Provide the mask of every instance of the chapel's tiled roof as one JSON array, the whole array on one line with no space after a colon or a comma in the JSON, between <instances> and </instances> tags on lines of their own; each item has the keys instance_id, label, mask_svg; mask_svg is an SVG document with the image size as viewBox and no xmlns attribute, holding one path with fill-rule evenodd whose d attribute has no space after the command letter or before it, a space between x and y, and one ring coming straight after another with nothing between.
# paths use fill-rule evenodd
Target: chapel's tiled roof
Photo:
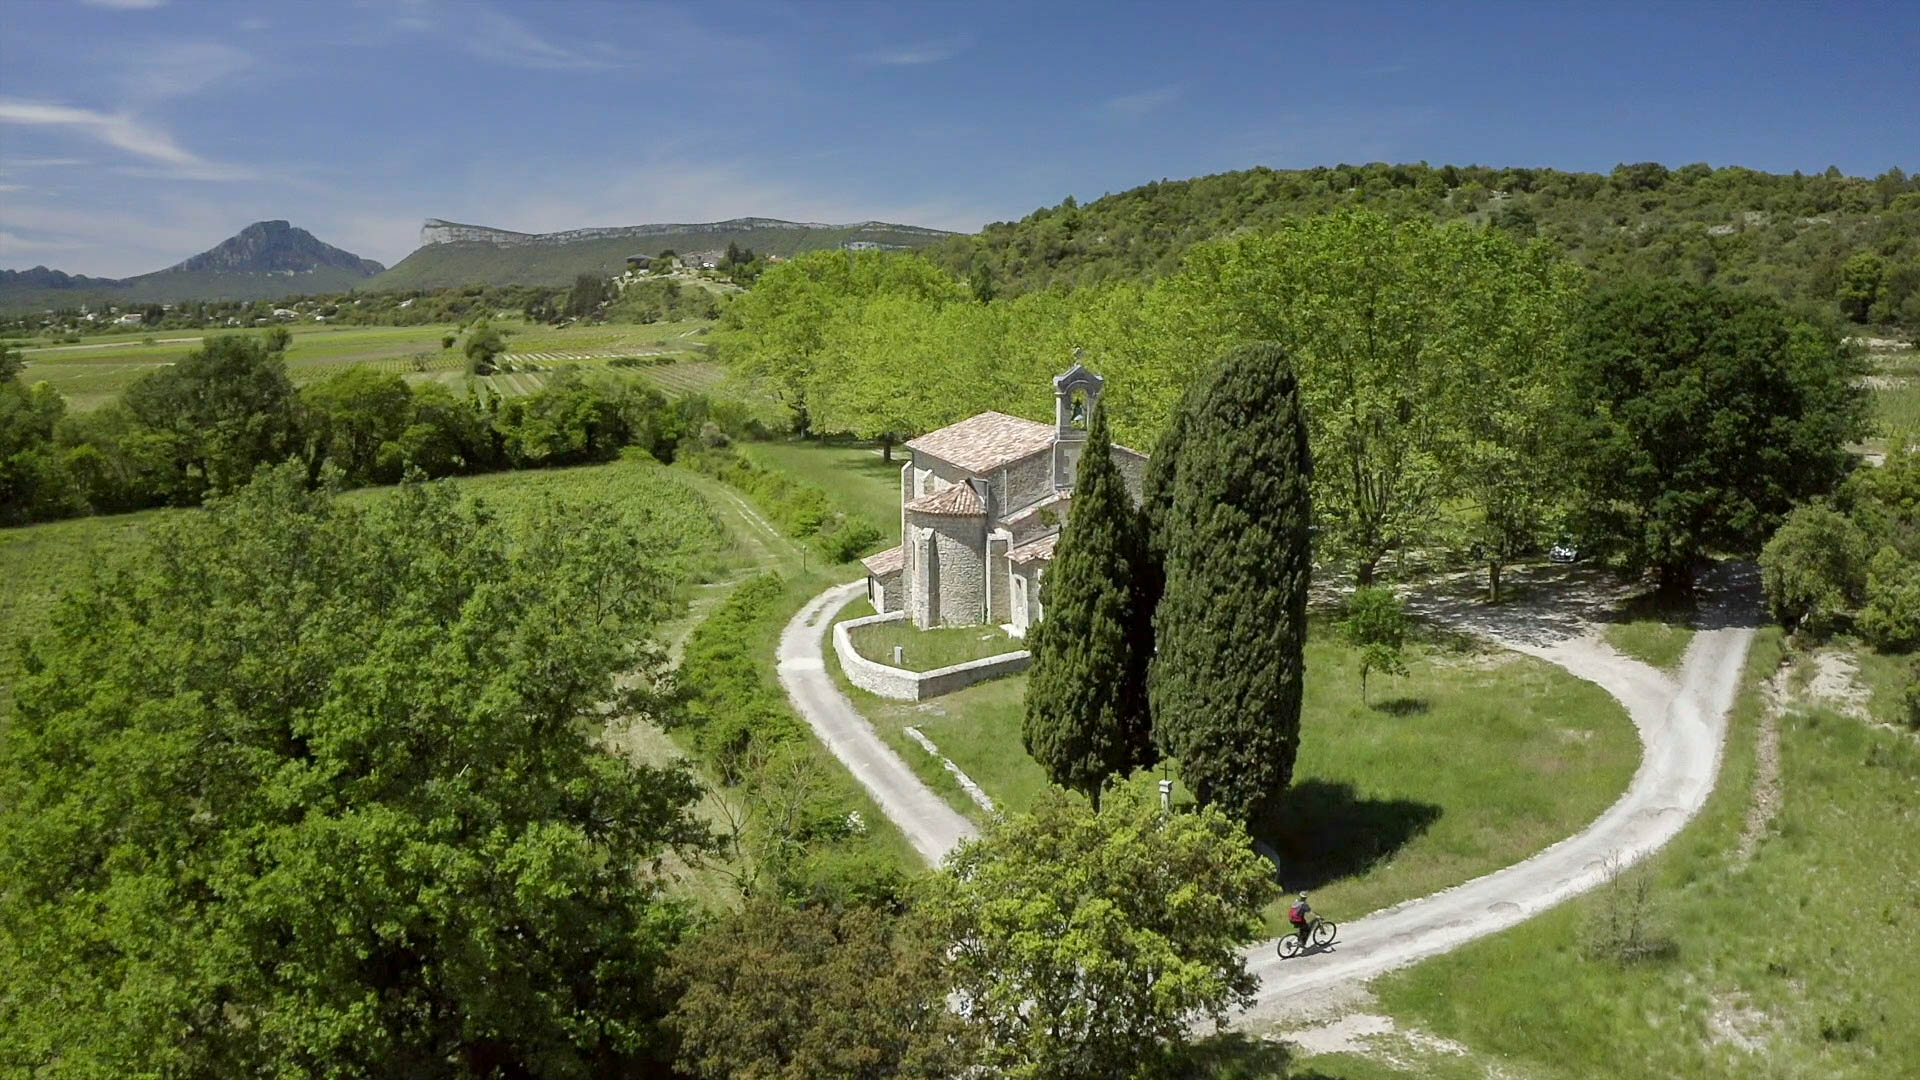
<instances>
[{"instance_id":1,"label":"chapel's tiled roof","mask_svg":"<svg viewBox=\"0 0 1920 1080\"><path fill-rule=\"evenodd\" d=\"M1060 533L1055 532L1049 535L1020 546L1010 551L1007 556L1009 561L1016 564L1024 564L1037 561L1049 561L1053 558Z\"/></svg>"},{"instance_id":2,"label":"chapel's tiled roof","mask_svg":"<svg viewBox=\"0 0 1920 1080\"><path fill-rule=\"evenodd\" d=\"M997 468L1051 447L1055 433L1054 426L989 410L906 442L908 448L931 455L977 475L984 475Z\"/></svg>"},{"instance_id":3,"label":"chapel's tiled roof","mask_svg":"<svg viewBox=\"0 0 1920 1080\"><path fill-rule=\"evenodd\" d=\"M981 497L968 482L951 485L907 503L905 507L907 511L933 515L954 516L982 516L985 512L985 505Z\"/></svg>"},{"instance_id":4,"label":"chapel's tiled roof","mask_svg":"<svg viewBox=\"0 0 1920 1080\"><path fill-rule=\"evenodd\" d=\"M878 577L884 577L900 571L904 564L904 549L901 545L861 559L862 563L871 575Z\"/></svg>"}]
</instances>

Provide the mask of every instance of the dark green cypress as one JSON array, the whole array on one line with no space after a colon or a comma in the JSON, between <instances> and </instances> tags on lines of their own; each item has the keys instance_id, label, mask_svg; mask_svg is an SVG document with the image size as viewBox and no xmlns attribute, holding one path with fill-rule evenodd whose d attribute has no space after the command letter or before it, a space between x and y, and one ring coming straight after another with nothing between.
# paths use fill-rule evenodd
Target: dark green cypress
<instances>
[{"instance_id":1,"label":"dark green cypress","mask_svg":"<svg viewBox=\"0 0 1920 1080\"><path fill-rule=\"evenodd\" d=\"M1295 374L1281 346L1264 343L1240 347L1187 395L1163 465L1157 453L1149 496L1158 508L1151 547L1160 555L1164 582L1153 625L1156 648L1149 680L1155 738L1162 750L1180 760L1182 778L1202 802L1216 804L1246 823L1257 824L1290 782L1298 748L1308 585L1311 571L1309 482L1311 469Z\"/></svg>"},{"instance_id":2,"label":"dark green cypress","mask_svg":"<svg viewBox=\"0 0 1920 1080\"><path fill-rule=\"evenodd\" d=\"M1151 606L1141 595L1145 545L1141 517L1114 462L1104 408L1095 407L1067 519L1044 583L1044 621L1028 632L1033 659L1025 701L1023 743L1056 784L1086 793L1098 806L1100 788L1109 776L1122 776L1156 761L1147 701L1146 675L1151 646Z\"/></svg>"}]
</instances>

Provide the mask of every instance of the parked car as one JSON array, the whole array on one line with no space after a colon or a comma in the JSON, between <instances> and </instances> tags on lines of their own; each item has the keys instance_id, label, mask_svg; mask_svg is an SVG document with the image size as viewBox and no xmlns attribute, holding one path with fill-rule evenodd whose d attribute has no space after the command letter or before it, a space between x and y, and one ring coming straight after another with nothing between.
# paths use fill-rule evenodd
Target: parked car
<instances>
[{"instance_id":1,"label":"parked car","mask_svg":"<svg viewBox=\"0 0 1920 1080\"><path fill-rule=\"evenodd\" d=\"M1579 550L1570 544L1563 543L1554 545L1547 554L1552 563L1569 564L1578 562L1580 557Z\"/></svg>"}]
</instances>

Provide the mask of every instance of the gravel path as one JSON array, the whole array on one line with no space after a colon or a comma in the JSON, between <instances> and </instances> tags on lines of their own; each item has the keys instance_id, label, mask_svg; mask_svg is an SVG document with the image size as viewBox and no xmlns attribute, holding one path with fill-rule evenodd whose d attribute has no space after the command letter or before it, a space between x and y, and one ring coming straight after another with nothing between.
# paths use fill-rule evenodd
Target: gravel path
<instances>
[{"instance_id":1,"label":"gravel path","mask_svg":"<svg viewBox=\"0 0 1920 1080\"><path fill-rule=\"evenodd\" d=\"M795 615L782 633L778 653L778 675L795 707L825 745L849 769L930 865L937 865L959 842L979 835L976 827L921 781L835 685L825 666L823 640L836 612L866 588L863 580L831 588L813 599Z\"/></svg>"},{"instance_id":2,"label":"gravel path","mask_svg":"<svg viewBox=\"0 0 1920 1080\"><path fill-rule=\"evenodd\" d=\"M1489 607L1467 603L1460 592L1415 598L1409 608L1557 665L1606 689L1626 707L1643 743L1643 761L1622 797L1587 828L1515 865L1342 925L1339 940L1328 949L1281 962L1271 940L1247 950L1248 969L1261 980L1255 1005L1235 1023L1253 1026L1280 1013L1290 997L1361 981L1503 930L1602 883L1614 869L1636 862L1666 844L1702 808L1716 781L1726 723L1753 635L1751 570L1736 570L1702 586L1707 606L1676 678L1612 650L1599 635L1591 620L1612 598L1602 591L1573 589L1564 581L1539 581L1539 602ZM835 612L865 587L862 581L824 591L795 616L781 636L779 676L802 716L863 784L929 863L935 863L976 828L917 778L834 685L825 668L821 642Z\"/></svg>"},{"instance_id":3,"label":"gravel path","mask_svg":"<svg viewBox=\"0 0 1920 1080\"><path fill-rule=\"evenodd\" d=\"M1262 982L1254 1007L1239 1020L1243 1024L1279 1014L1290 997L1372 977L1500 931L1603 883L1611 871L1639 860L1667 843L1703 806L1715 783L1728 710L1736 693L1753 630L1728 628L1698 632L1685 656L1678 681L1641 662L1621 656L1596 636L1586 635L1547 645L1513 641L1508 646L1546 660L1601 686L1625 705L1644 743L1643 761L1624 795L1586 829L1514 865L1440 892L1341 925L1340 940L1327 950L1281 962L1269 941L1247 951L1248 967Z\"/></svg>"}]
</instances>

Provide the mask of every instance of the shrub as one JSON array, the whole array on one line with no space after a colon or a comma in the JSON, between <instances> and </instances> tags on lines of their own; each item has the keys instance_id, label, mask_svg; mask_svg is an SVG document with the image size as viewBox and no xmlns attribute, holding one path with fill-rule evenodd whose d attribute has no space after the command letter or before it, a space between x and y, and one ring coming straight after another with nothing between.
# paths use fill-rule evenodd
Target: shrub
<instances>
[{"instance_id":1,"label":"shrub","mask_svg":"<svg viewBox=\"0 0 1920 1080\"><path fill-rule=\"evenodd\" d=\"M1590 959L1623 965L1670 959L1678 953L1678 943L1666 932L1664 920L1657 904L1651 871L1645 867L1630 873L1615 867L1600 894L1599 908L1585 929L1582 952Z\"/></svg>"},{"instance_id":2,"label":"shrub","mask_svg":"<svg viewBox=\"0 0 1920 1080\"><path fill-rule=\"evenodd\" d=\"M826 558L835 563L848 562L870 549L882 539L881 531L864 520L853 519L836 512L829 521L822 526L815 539L818 547Z\"/></svg>"},{"instance_id":3,"label":"shrub","mask_svg":"<svg viewBox=\"0 0 1920 1080\"><path fill-rule=\"evenodd\" d=\"M1348 642L1360 650L1360 670L1364 703L1367 698L1367 684L1369 673L1376 671L1395 676L1406 676L1407 670L1403 652L1409 621L1399 600L1389 588L1376 586L1358 588L1348 601L1347 616L1341 623L1341 632Z\"/></svg>"},{"instance_id":4,"label":"shrub","mask_svg":"<svg viewBox=\"0 0 1920 1080\"><path fill-rule=\"evenodd\" d=\"M1893 547L1887 545L1875 555L1868 567L1866 585L1866 606L1861 610L1858 622L1861 635L1882 651L1903 652L1920 645L1920 564L1903 556Z\"/></svg>"},{"instance_id":5,"label":"shrub","mask_svg":"<svg viewBox=\"0 0 1920 1080\"><path fill-rule=\"evenodd\" d=\"M1761 551L1760 564L1770 615L1786 629L1803 631L1817 638L1830 633L1841 614L1859 604L1866 585L1866 538L1857 525L1849 518L1822 504L1813 504L1794 510Z\"/></svg>"},{"instance_id":6,"label":"shrub","mask_svg":"<svg viewBox=\"0 0 1920 1080\"><path fill-rule=\"evenodd\" d=\"M678 676L681 685L689 689L680 722L693 728L695 749L726 783L735 784L743 778L757 751L803 735L803 730L780 693L766 682L763 666L753 651L755 635L764 630L767 620L776 617L785 588L779 576L767 573L742 584L687 640Z\"/></svg>"},{"instance_id":7,"label":"shrub","mask_svg":"<svg viewBox=\"0 0 1920 1080\"><path fill-rule=\"evenodd\" d=\"M791 538L803 539L822 532L837 516L825 491L780 472L763 468L727 447L711 447L683 457L696 470L721 480L745 493Z\"/></svg>"}]
</instances>

